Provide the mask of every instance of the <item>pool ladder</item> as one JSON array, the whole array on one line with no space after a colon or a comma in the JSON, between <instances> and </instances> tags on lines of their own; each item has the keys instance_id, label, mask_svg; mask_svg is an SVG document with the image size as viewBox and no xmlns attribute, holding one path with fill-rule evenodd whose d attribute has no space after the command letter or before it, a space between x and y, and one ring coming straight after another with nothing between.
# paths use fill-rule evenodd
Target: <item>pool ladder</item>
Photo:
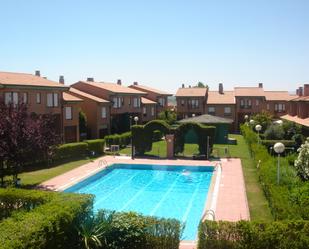
<instances>
[{"instance_id":1,"label":"pool ladder","mask_svg":"<svg viewBox=\"0 0 309 249\"><path fill-rule=\"evenodd\" d=\"M215 214L214 210L210 209L208 211L207 209L202 218L202 220L208 219L206 220L210 220L208 217L210 216L213 221L215 221Z\"/></svg>"},{"instance_id":2,"label":"pool ladder","mask_svg":"<svg viewBox=\"0 0 309 249\"><path fill-rule=\"evenodd\" d=\"M221 162L220 163L216 163L215 166L215 167L217 171L219 167L222 173L223 170Z\"/></svg>"},{"instance_id":3,"label":"pool ladder","mask_svg":"<svg viewBox=\"0 0 309 249\"><path fill-rule=\"evenodd\" d=\"M105 159L101 159L100 161L99 159L98 166L100 167L104 166L107 167L108 165L107 161Z\"/></svg>"}]
</instances>

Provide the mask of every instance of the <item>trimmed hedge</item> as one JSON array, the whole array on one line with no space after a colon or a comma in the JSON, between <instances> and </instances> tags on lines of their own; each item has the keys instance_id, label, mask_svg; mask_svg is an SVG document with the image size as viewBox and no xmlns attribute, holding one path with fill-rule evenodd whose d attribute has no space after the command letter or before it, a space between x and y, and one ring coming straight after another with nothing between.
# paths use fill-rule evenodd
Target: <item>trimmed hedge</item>
<instances>
[{"instance_id":1,"label":"trimmed hedge","mask_svg":"<svg viewBox=\"0 0 309 249\"><path fill-rule=\"evenodd\" d=\"M199 225L198 240L198 249L305 249L309 248L309 221L295 221L273 222L266 223L243 221L236 222L212 221L204 221Z\"/></svg>"},{"instance_id":2,"label":"trimmed hedge","mask_svg":"<svg viewBox=\"0 0 309 249\"><path fill-rule=\"evenodd\" d=\"M83 141L88 144L88 150L91 152L95 152L97 154L103 154L104 147L105 141L104 139L95 139L93 140L89 140Z\"/></svg>"},{"instance_id":3,"label":"trimmed hedge","mask_svg":"<svg viewBox=\"0 0 309 249\"><path fill-rule=\"evenodd\" d=\"M109 146L114 145L118 145L123 148L124 147L125 147L131 143L131 132L124 132L126 133L118 134L117 134L105 136L105 140L107 145Z\"/></svg>"},{"instance_id":4,"label":"trimmed hedge","mask_svg":"<svg viewBox=\"0 0 309 249\"><path fill-rule=\"evenodd\" d=\"M77 142L75 143L71 143L63 144L57 147L56 152L54 158L56 160L73 158L77 158L86 156L88 151L88 144L85 142Z\"/></svg>"},{"instance_id":5,"label":"trimmed hedge","mask_svg":"<svg viewBox=\"0 0 309 249\"><path fill-rule=\"evenodd\" d=\"M296 144L294 140L261 140L261 143L268 148L272 147L272 145L273 147L275 143L279 142L283 143L286 147L295 147L296 145Z\"/></svg>"},{"instance_id":6,"label":"trimmed hedge","mask_svg":"<svg viewBox=\"0 0 309 249\"><path fill-rule=\"evenodd\" d=\"M243 125L241 128L242 133L247 143L255 164L259 166L257 171L262 188L267 199L273 216L275 220L302 219L309 220L309 182L303 182L297 175L294 167L290 165L289 158L285 158L281 157L280 162L280 184L277 184L276 180L277 176L277 158L270 155L264 145L257 143L257 135L247 126Z\"/></svg>"},{"instance_id":7,"label":"trimmed hedge","mask_svg":"<svg viewBox=\"0 0 309 249\"><path fill-rule=\"evenodd\" d=\"M0 242L1 248L5 249L48 248L52 249L57 248L80 248L80 241L76 227L80 223L87 217L92 209L92 204L93 198L89 195L83 195L29 190L13 189L11 190L1 190L1 197L7 194L5 203L13 203L17 206L23 202L28 208L27 212L18 211L14 212L11 216L1 221L0 226Z\"/></svg>"}]
</instances>

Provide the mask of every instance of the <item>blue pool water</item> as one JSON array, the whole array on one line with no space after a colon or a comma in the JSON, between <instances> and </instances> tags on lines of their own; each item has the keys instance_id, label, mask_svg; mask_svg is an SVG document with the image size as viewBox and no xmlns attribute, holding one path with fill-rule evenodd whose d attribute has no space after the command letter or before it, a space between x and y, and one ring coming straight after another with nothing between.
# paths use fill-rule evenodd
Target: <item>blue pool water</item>
<instances>
[{"instance_id":1,"label":"blue pool water","mask_svg":"<svg viewBox=\"0 0 309 249\"><path fill-rule=\"evenodd\" d=\"M65 192L87 193L95 195L94 210L102 209L106 209L118 211L133 211L141 213L145 215L150 215L167 218L175 218L185 223L185 228L182 240L195 240L197 235L197 229L205 204L213 171L213 167L172 166L150 165L113 164L113 165L65 190Z\"/></svg>"}]
</instances>

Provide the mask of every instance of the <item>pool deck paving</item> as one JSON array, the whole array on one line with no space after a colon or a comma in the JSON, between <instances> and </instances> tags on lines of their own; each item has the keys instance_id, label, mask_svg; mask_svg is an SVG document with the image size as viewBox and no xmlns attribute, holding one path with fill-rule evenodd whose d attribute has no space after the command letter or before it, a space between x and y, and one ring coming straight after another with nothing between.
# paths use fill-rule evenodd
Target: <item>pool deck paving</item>
<instances>
[{"instance_id":1,"label":"pool deck paving","mask_svg":"<svg viewBox=\"0 0 309 249\"><path fill-rule=\"evenodd\" d=\"M167 159L136 159L132 160L130 157L118 156L104 156L65 173L42 183L39 187L43 189L57 191L61 191L94 174L115 163L143 164L166 165L206 166L216 166L220 161L221 165L221 174L219 178L219 185L215 209L215 220L235 221L242 220L249 220L250 217L242 168L240 159L236 158L224 158L219 161L192 160L180 159L171 160ZM181 244L180 249L195 249L197 245L193 242L187 241L183 241Z\"/></svg>"}]
</instances>

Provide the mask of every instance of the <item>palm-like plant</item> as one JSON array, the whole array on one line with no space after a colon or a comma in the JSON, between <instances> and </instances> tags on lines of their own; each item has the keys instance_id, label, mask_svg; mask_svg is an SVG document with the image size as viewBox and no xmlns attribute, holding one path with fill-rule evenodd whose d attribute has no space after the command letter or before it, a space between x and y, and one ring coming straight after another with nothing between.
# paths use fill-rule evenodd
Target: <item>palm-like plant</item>
<instances>
[{"instance_id":1,"label":"palm-like plant","mask_svg":"<svg viewBox=\"0 0 309 249\"><path fill-rule=\"evenodd\" d=\"M80 225L80 228L78 228L78 231L82 241L85 248L86 249L103 248L107 248L107 243L106 236L108 233L113 217L113 213L108 212L104 211L101 211L94 216L96 217L91 217L87 219L84 223Z\"/></svg>"}]
</instances>

